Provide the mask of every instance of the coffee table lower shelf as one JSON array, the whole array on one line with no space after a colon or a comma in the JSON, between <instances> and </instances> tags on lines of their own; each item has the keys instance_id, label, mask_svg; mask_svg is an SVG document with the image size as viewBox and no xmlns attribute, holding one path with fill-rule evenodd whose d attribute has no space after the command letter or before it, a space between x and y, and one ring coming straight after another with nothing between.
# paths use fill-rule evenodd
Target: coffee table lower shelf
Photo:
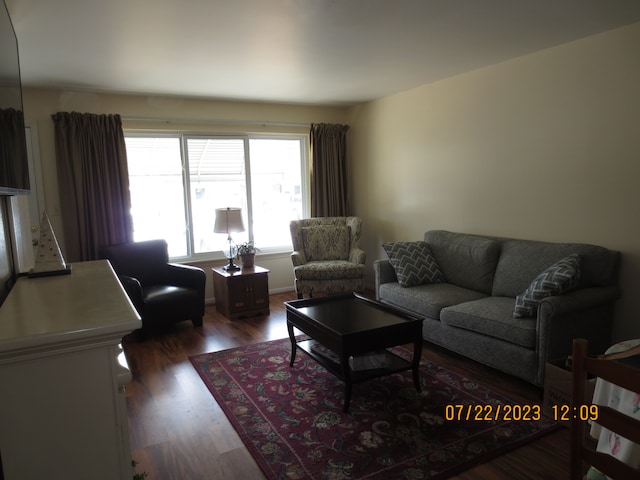
<instances>
[{"instance_id":1,"label":"coffee table lower shelf","mask_svg":"<svg viewBox=\"0 0 640 480\"><path fill-rule=\"evenodd\" d=\"M352 369L347 362L343 365L338 359L334 360L321 353L318 353L311 347L322 344L312 339L306 340L296 341L296 347L304 352L334 375L345 383L345 399L343 411L347 412L351 394L351 386L354 384L385 376L410 370L413 370L414 383L417 391L420 391L419 381L417 373L417 369L413 362L405 359L386 349L386 364L384 367L363 369ZM295 356L292 351L292 363Z\"/></svg>"},{"instance_id":2,"label":"coffee table lower shelf","mask_svg":"<svg viewBox=\"0 0 640 480\"><path fill-rule=\"evenodd\" d=\"M352 384L384 376L409 370L412 370L413 366L411 362L387 350L387 365L383 367L358 370L349 367L350 379ZM306 353L338 378L344 381L346 380L343 368L339 361L335 361L320 353L316 353L312 348L313 344L322 345L311 338L310 340L297 341L297 347Z\"/></svg>"}]
</instances>

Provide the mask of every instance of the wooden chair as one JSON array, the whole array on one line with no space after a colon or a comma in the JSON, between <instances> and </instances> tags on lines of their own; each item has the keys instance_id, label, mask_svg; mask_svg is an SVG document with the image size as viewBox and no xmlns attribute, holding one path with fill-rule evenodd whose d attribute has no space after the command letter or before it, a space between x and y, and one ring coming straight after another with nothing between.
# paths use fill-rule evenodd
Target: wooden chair
<instances>
[{"instance_id":1,"label":"wooden chair","mask_svg":"<svg viewBox=\"0 0 640 480\"><path fill-rule=\"evenodd\" d=\"M640 369L632 367L619 361L600 357L596 358L587 356L588 348L588 342L583 339L573 339L573 350L572 413L579 412L580 405L588 405L592 403L592 399L585 398L585 383L589 374L633 392L640 393ZM574 415L571 420L571 437L570 468L572 480L579 480L584 478L585 466L592 466L612 478L619 480L635 480L640 479L640 469L631 467L608 454L596 451L596 443L588 434L588 421L580 419L580 415ZM640 444L640 421L606 406L599 405L598 410L597 424L632 441Z\"/></svg>"}]
</instances>

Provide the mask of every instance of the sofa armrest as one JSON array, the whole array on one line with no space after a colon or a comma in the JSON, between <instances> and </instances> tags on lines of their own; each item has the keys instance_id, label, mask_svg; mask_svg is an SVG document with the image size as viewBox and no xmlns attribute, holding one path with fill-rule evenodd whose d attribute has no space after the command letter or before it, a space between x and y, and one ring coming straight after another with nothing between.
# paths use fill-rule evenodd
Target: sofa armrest
<instances>
[{"instance_id":1,"label":"sofa armrest","mask_svg":"<svg viewBox=\"0 0 640 480\"><path fill-rule=\"evenodd\" d=\"M174 263L167 263L168 273L168 280L171 284L196 290L201 295L204 301L205 286L206 282L206 275L203 269L194 266Z\"/></svg>"},{"instance_id":2,"label":"sofa armrest","mask_svg":"<svg viewBox=\"0 0 640 480\"><path fill-rule=\"evenodd\" d=\"M353 248L350 252L349 257L349 261L353 263L360 264L364 265L366 260L366 253L361 249L357 248Z\"/></svg>"},{"instance_id":3,"label":"sofa armrest","mask_svg":"<svg viewBox=\"0 0 640 480\"><path fill-rule=\"evenodd\" d=\"M374 271L375 276L376 286L381 285L385 283L392 283L398 281L394 268L388 260L385 259L381 260L375 260L373 265Z\"/></svg>"},{"instance_id":4,"label":"sofa armrest","mask_svg":"<svg viewBox=\"0 0 640 480\"><path fill-rule=\"evenodd\" d=\"M306 263L306 258L303 252L297 251L293 251L291 254L291 259L294 267L298 266L303 265Z\"/></svg>"},{"instance_id":5,"label":"sofa armrest","mask_svg":"<svg viewBox=\"0 0 640 480\"><path fill-rule=\"evenodd\" d=\"M620 296L620 288L616 286L608 286L606 287L599 287L583 288L561 295L548 297L541 300L538 307L538 316L553 317L557 317L572 312L590 309L598 305L617 300Z\"/></svg>"},{"instance_id":6,"label":"sofa armrest","mask_svg":"<svg viewBox=\"0 0 640 480\"><path fill-rule=\"evenodd\" d=\"M398 281L396 276L395 271L389 261L385 259L380 260L375 260L373 264L374 273L375 281L375 289L376 299L380 301L379 289L382 284L389 283L393 283Z\"/></svg>"},{"instance_id":7,"label":"sofa armrest","mask_svg":"<svg viewBox=\"0 0 640 480\"><path fill-rule=\"evenodd\" d=\"M537 323L537 339L539 384L543 383L544 365L547 361L557 359L571 354L573 338L584 338L588 340L591 354L602 353L610 346L614 313L615 302L620 296L620 289L616 286L605 287L592 287L579 289L562 295L546 298L541 301L538 308Z\"/></svg>"}]
</instances>

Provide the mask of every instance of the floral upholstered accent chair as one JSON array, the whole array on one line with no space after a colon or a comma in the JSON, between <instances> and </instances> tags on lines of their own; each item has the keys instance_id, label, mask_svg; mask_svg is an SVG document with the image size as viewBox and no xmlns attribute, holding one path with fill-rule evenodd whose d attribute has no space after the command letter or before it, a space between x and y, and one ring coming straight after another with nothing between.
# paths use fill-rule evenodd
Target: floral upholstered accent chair
<instances>
[{"instance_id":1,"label":"floral upholstered accent chair","mask_svg":"<svg viewBox=\"0 0 640 480\"><path fill-rule=\"evenodd\" d=\"M366 255L359 245L362 223L360 217L317 217L291 221L290 225L293 247L291 257L294 270L296 291L299 299L303 296L345 294L355 291L364 292L364 280Z\"/></svg>"}]
</instances>

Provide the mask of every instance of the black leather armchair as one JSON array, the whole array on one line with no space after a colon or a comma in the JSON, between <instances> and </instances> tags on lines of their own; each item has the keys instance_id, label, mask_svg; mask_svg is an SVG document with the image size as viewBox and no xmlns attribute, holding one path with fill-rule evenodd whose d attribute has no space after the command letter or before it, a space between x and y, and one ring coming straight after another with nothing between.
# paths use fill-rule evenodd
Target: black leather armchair
<instances>
[{"instance_id":1,"label":"black leather armchair","mask_svg":"<svg viewBox=\"0 0 640 480\"><path fill-rule=\"evenodd\" d=\"M177 321L191 320L194 326L201 326L203 321L206 274L201 268L173 263L169 263L167 242L163 239L107 246L102 248L102 256L110 261L113 268L142 319L142 329L144 333Z\"/></svg>"}]
</instances>

